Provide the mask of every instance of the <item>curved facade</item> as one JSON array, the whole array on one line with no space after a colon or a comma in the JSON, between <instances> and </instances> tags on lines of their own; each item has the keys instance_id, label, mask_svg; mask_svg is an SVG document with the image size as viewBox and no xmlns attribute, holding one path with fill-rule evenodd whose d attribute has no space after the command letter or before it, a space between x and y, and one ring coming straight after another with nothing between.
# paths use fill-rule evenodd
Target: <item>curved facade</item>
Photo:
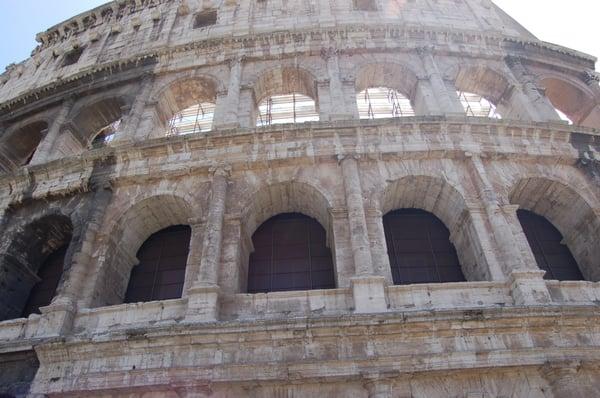
<instances>
[{"instance_id":1,"label":"curved facade","mask_svg":"<svg viewBox=\"0 0 600 398\"><path fill-rule=\"evenodd\" d=\"M540 41L488 0L254 0L213 2L194 0L115 0L38 34L39 45L28 60L9 67L0 79L0 394L18 397L354 397L358 398L453 397L591 397L600 395L600 263L600 187L600 88L592 56Z\"/></svg>"}]
</instances>

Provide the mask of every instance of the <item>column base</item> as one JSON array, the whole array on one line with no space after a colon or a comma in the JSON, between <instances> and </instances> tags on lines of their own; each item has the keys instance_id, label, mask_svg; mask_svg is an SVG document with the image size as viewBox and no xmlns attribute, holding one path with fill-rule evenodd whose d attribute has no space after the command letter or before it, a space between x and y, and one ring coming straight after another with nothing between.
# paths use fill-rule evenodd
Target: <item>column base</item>
<instances>
[{"instance_id":1,"label":"column base","mask_svg":"<svg viewBox=\"0 0 600 398\"><path fill-rule=\"evenodd\" d=\"M198 285L189 289L187 297L188 303L185 321L188 322L214 322L218 321L219 313L219 306L220 290L219 286L213 285L206 286Z\"/></svg>"},{"instance_id":2,"label":"column base","mask_svg":"<svg viewBox=\"0 0 600 398\"><path fill-rule=\"evenodd\" d=\"M354 312L359 314L368 313L380 313L389 311L386 298L386 289L387 282L385 277L377 276L360 276L358 277L351 278L351 284L354 302Z\"/></svg>"},{"instance_id":3,"label":"column base","mask_svg":"<svg viewBox=\"0 0 600 398\"><path fill-rule=\"evenodd\" d=\"M509 277L509 283L510 289L515 305L520 306L545 305L550 303L552 300L545 281L543 278L545 271L537 270L532 270L530 271L516 271L511 273Z\"/></svg>"},{"instance_id":4,"label":"column base","mask_svg":"<svg viewBox=\"0 0 600 398\"><path fill-rule=\"evenodd\" d=\"M77 307L75 302L73 300L66 298L61 299L59 298L49 305L40 308L41 315L35 335L37 337L55 337L64 335L72 330Z\"/></svg>"}]
</instances>

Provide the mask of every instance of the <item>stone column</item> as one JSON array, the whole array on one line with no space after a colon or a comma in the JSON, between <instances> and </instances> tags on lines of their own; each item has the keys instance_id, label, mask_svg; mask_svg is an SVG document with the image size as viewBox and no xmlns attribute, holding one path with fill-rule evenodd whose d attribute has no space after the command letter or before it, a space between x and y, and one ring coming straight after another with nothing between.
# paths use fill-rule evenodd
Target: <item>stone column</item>
<instances>
[{"instance_id":1,"label":"stone column","mask_svg":"<svg viewBox=\"0 0 600 398\"><path fill-rule=\"evenodd\" d=\"M223 228L228 180L231 169L226 166L218 166L211 169L213 175L210 201L206 223L206 230L204 234L202 249L202 255L198 277L188 292L188 319L200 321L215 321L218 316L218 304L219 288L218 281L220 264L221 260Z\"/></svg>"},{"instance_id":2,"label":"stone column","mask_svg":"<svg viewBox=\"0 0 600 398\"><path fill-rule=\"evenodd\" d=\"M352 251L355 269L355 277L351 279L351 283L353 291L355 310L358 313L383 312L387 310L385 291L386 279L380 276L375 276L371 253L363 199L362 189L356 156L341 156L340 160L346 197Z\"/></svg>"},{"instance_id":3,"label":"stone column","mask_svg":"<svg viewBox=\"0 0 600 398\"><path fill-rule=\"evenodd\" d=\"M588 398L597 396L597 392L587 381L584 377L579 377L579 372L581 365L578 361L566 361L562 362L547 362L540 370L542 377L548 382L552 389L552 392L555 398Z\"/></svg>"},{"instance_id":4,"label":"stone column","mask_svg":"<svg viewBox=\"0 0 600 398\"><path fill-rule=\"evenodd\" d=\"M62 126L66 121L75 103L74 98L68 98L63 103L56 117L51 124L46 135L42 140L35 153L30 163L32 165L42 164L48 161L51 155L52 150L60 134Z\"/></svg>"},{"instance_id":5,"label":"stone column","mask_svg":"<svg viewBox=\"0 0 600 398\"><path fill-rule=\"evenodd\" d=\"M326 120L337 120L358 119L358 110L355 99L356 93L351 97L348 96L344 89L339 66L339 50L331 47L326 49L321 50L321 58L326 61L329 79L329 113ZM318 103L321 104L320 98Z\"/></svg>"},{"instance_id":6,"label":"stone column","mask_svg":"<svg viewBox=\"0 0 600 398\"><path fill-rule=\"evenodd\" d=\"M123 124L120 129L116 132L115 136L110 144L112 146L126 143L132 141L138 134L137 130L140 126L141 120L144 113L147 101L153 88L154 77L149 74L144 76L138 93L130 109L124 108L128 113L123 119Z\"/></svg>"},{"instance_id":7,"label":"stone column","mask_svg":"<svg viewBox=\"0 0 600 398\"><path fill-rule=\"evenodd\" d=\"M427 116L440 115L444 112L442 112L438 103L429 77L419 77L416 88L415 97L413 101L415 114L419 116Z\"/></svg>"},{"instance_id":8,"label":"stone column","mask_svg":"<svg viewBox=\"0 0 600 398\"><path fill-rule=\"evenodd\" d=\"M431 88L439 106L440 111L444 114L464 115L465 113L464 109L456 93L456 89L453 87L449 87L449 84L444 80L442 75L439 71L432 53L433 48L423 47L418 49L419 54L425 71L429 77Z\"/></svg>"},{"instance_id":9,"label":"stone column","mask_svg":"<svg viewBox=\"0 0 600 398\"><path fill-rule=\"evenodd\" d=\"M529 72L518 57L507 57L505 60L516 79L520 82L522 86L520 90L528 100L528 105L533 107L531 116L533 121L541 122L556 121L561 121L552 104L548 98L546 97L543 89L539 87L534 76Z\"/></svg>"},{"instance_id":10,"label":"stone column","mask_svg":"<svg viewBox=\"0 0 600 398\"><path fill-rule=\"evenodd\" d=\"M256 124L258 112L258 104L255 103L253 88L248 86L240 86L240 91L238 115L238 120L240 128L250 128L252 129L256 127Z\"/></svg>"},{"instance_id":11,"label":"stone column","mask_svg":"<svg viewBox=\"0 0 600 398\"><path fill-rule=\"evenodd\" d=\"M515 234L516 208L506 205L502 205L487 175L484 164L479 156L467 153L467 162L471 178L483 203L492 230L492 234L499 251L502 270L490 270L491 275L495 274L503 278L508 275L513 298L516 305L535 305L550 302L550 294L543 279L543 274L531 259L523 256L521 245ZM512 211L514 217L510 216Z\"/></svg>"},{"instance_id":12,"label":"stone column","mask_svg":"<svg viewBox=\"0 0 600 398\"><path fill-rule=\"evenodd\" d=\"M214 118L214 124L215 128L234 128L239 126L238 117L238 112L240 101L240 89L242 76L243 62L243 58L233 58L229 63L230 67L229 82L227 92L220 101L217 101Z\"/></svg>"}]
</instances>

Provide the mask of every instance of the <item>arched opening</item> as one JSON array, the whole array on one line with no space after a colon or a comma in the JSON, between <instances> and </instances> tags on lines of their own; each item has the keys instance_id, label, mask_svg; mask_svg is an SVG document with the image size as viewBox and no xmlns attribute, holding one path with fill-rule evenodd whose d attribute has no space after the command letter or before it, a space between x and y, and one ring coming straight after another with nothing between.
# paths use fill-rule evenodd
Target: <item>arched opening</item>
<instances>
[{"instance_id":1,"label":"arched opening","mask_svg":"<svg viewBox=\"0 0 600 398\"><path fill-rule=\"evenodd\" d=\"M443 222L431 213L417 209L403 209L393 211L385 215L383 220L387 246L394 284L398 285L432 283L460 282L466 280L461 268L455 247L450 240L450 232Z\"/></svg>"},{"instance_id":2,"label":"arched opening","mask_svg":"<svg viewBox=\"0 0 600 398\"><path fill-rule=\"evenodd\" d=\"M128 290L140 287L138 282L129 282L132 276L137 274L152 273L157 276L164 274L167 278L174 275L180 275L184 255L184 243L169 248L174 241L190 243L189 233L189 227L181 227L182 231L171 231L171 227L188 225L193 213L190 205L182 197L164 194L150 197L136 203L121 214L106 215L110 221L106 227L107 241L100 256L104 259L99 271L90 282L90 307L98 307L119 304L133 300L137 301L147 296L127 296ZM158 254L167 258L178 257L177 264L173 269L174 273L164 273L171 265L167 263L161 268L161 257L152 257ZM144 261L153 259L157 261L146 266ZM176 249L179 254L176 256L168 250ZM164 285L176 285L180 282L170 284L167 279ZM162 289L174 291L175 286ZM126 201L119 206L125 206Z\"/></svg>"},{"instance_id":3,"label":"arched opening","mask_svg":"<svg viewBox=\"0 0 600 398\"><path fill-rule=\"evenodd\" d=\"M510 192L509 198L511 203L519 206L521 210L526 210L544 218L550 225L544 223L538 218L534 218L534 226L540 230L539 234L545 239L546 235L554 239L554 243L547 249L550 255L560 254L565 257L565 249L569 251L585 280L594 281L600 281L600 270L597 260L600 256L600 248L597 243L600 232L600 219L594 210L578 191L560 182L540 177L532 177L519 180ZM526 253L533 253L540 265L540 249L533 244L523 237L521 243L520 250ZM528 232L522 220L524 212L517 212L526 237ZM528 225L530 236L537 236L532 234L531 229ZM556 242L559 235L563 238ZM566 263L563 257L560 263ZM548 268L543 261L544 267Z\"/></svg>"},{"instance_id":4,"label":"arched opening","mask_svg":"<svg viewBox=\"0 0 600 398\"><path fill-rule=\"evenodd\" d=\"M123 98L107 98L86 106L78 111L72 122L66 126L76 137L85 146L89 148L95 148L104 146L113 139L121 124L127 104Z\"/></svg>"},{"instance_id":5,"label":"arched opening","mask_svg":"<svg viewBox=\"0 0 600 398\"><path fill-rule=\"evenodd\" d=\"M160 121L165 128L166 135L181 135L207 132L213 130L213 123L217 93L217 87L215 82L207 78L188 78L181 79L169 85L160 95L157 106L157 112Z\"/></svg>"},{"instance_id":6,"label":"arched opening","mask_svg":"<svg viewBox=\"0 0 600 398\"><path fill-rule=\"evenodd\" d=\"M193 105L175 114L168 122L169 126L167 135L183 135L207 132L212 130L215 108L215 104L206 102Z\"/></svg>"},{"instance_id":7,"label":"arched opening","mask_svg":"<svg viewBox=\"0 0 600 398\"><path fill-rule=\"evenodd\" d=\"M316 109L315 101L311 98L301 94L294 93L285 95L276 95L266 98L259 104L258 109L259 117L258 115L257 126L267 126L277 124L285 124L310 122L319 120L319 116Z\"/></svg>"},{"instance_id":8,"label":"arched opening","mask_svg":"<svg viewBox=\"0 0 600 398\"><path fill-rule=\"evenodd\" d=\"M12 238L5 251L0 257L0 300L3 304L0 308L0 320L12 319L40 312L39 308L50 304L55 295L61 279L68 247L73 233L73 228L69 219L64 216L53 215L44 217L27 225Z\"/></svg>"},{"instance_id":9,"label":"arched opening","mask_svg":"<svg viewBox=\"0 0 600 398\"><path fill-rule=\"evenodd\" d=\"M167 228L153 234L144 242L138 251L136 256L139 262L132 270L130 276L124 302L128 303L156 301L180 298L182 295L191 235L191 230L189 226L180 225Z\"/></svg>"},{"instance_id":10,"label":"arched opening","mask_svg":"<svg viewBox=\"0 0 600 398\"><path fill-rule=\"evenodd\" d=\"M360 118L365 119L390 118L397 117L414 116L415 112L412 101L415 95L418 79L414 73L401 65L390 63L375 63L363 66L357 73L355 84L357 95L356 100Z\"/></svg>"},{"instance_id":11,"label":"arched opening","mask_svg":"<svg viewBox=\"0 0 600 398\"><path fill-rule=\"evenodd\" d=\"M40 121L29 124L10 133L5 137L0 140L0 167L6 171L14 170L19 167L27 165L31 160L37 148L47 131L48 127L46 122Z\"/></svg>"},{"instance_id":12,"label":"arched opening","mask_svg":"<svg viewBox=\"0 0 600 398\"><path fill-rule=\"evenodd\" d=\"M254 251L250 256L248 274L248 293L263 293L281 291L311 290L318 289L330 289L335 288L335 275L331 250L327 247L325 229L314 219L299 213L285 213L271 218L261 225L252 236Z\"/></svg>"},{"instance_id":13,"label":"arched opening","mask_svg":"<svg viewBox=\"0 0 600 398\"><path fill-rule=\"evenodd\" d=\"M512 104L512 95L513 87L507 78L500 73L486 66L470 66L461 68L458 72L455 79L455 86L460 100L467 116L474 117L484 117L496 119L507 118L520 119L522 111L519 107Z\"/></svg>"},{"instance_id":14,"label":"arched opening","mask_svg":"<svg viewBox=\"0 0 600 398\"><path fill-rule=\"evenodd\" d=\"M299 123L319 120L318 105L315 99L317 98L314 78L305 70L293 67L285 67L271 70L262 75L254 85L254 96L256 103L256 126L266 126L276 124Z\"/></svg>"},{"instance_id":15,"label":"arched opening","mask_svg":"<svg viewBox=\"0 0 600 398\"><path fill-rule=\"evenodd\" d=\"M427 228L435 226L440 227L435 237L443 236L456 250L457 262L464 276L460 280L479 281L492 280L493 270L498 267L495 258L485 254L485 243L478 232L473 217L470 213L464 197L459 191L444 179L427 176L407 176L390 183L382 194L380 201L380 208L383 215L393 214L385 220L384 227L386 234L386 245L393 244L393 240L387 241L388 232L385 224L398 226L402 233L401 237L411 233L411 228L404 229L400 224L406 220L423 225L421 236L425 237ZM403 211L407 214L393 213L396 209L415 209ZM388 256L392 256L394 247L387 246ZM391 220L400 220L394 224ZM447 243L444 247L449 250ZM410 211L416 213L411 216ZM426 239L420 242L428 242Z\"/></svg>"},{"instance_id":16,"label":"arched opening","mask_svg":"<svg viewBox=\"0 0 600 398\"><path fill-rule=\"evenodd\" d=\"M502 119L502 117L494 104L482 96L477 94L467 92L460 91L456 92L463 106L466 116L473 117L483 117L495 119Z\"/></svg>"},{"instance_id":17,"label":"arched opening","mask_svg":"<svg viewBox=\"0 0 600 398\"><path fill-rule=\"evenodd\" d=\"M394 118L415 116L414 110L409 99L395 89L384 87L371 87L362 91L357 94L357 102L360 119Z\"/></svg>"},{"instance_id":18,"label":"arched opening","mask_svg":"<svg viewBox=\"0 0 600 398\"><path fill-rule=\"evenodd\" d=\"M546 271L545 279L565 281L572 280L584 280L583 276L570 250L563 242L563 235L547 219L530 211L524 210L518 210L517 215L531 249L534 255L540 269Z\"/></svg>"},{"instance_id":19,"label":"arched opening","mask_svg":"<svg viewBox=\"0 0 600 398\"><path fill-rule=\"evenodd\" d=\"M36 313L40 313L40 308L49 305L54 297L63 273L64 262L68 246L66 245L49 255L40 268L38 272L38 277L40 280L32 289L30 293L22 315L22 317L27 317L31 314Z\"/></svg>"},{"instance_id":20,"label":"arched opening","mask_svg":"<svg viewBox=\"0 0 600 398\"><path fill-rule=\"evenodd\" d=\"M544 78L541 83L545 90L545 94L555 108L562 119L573 124L594 127L600 127L600 113L597 109L595 102L591 93L587 93L584 89L566 81L556 78Z\"/></svg>"}]
</instances>

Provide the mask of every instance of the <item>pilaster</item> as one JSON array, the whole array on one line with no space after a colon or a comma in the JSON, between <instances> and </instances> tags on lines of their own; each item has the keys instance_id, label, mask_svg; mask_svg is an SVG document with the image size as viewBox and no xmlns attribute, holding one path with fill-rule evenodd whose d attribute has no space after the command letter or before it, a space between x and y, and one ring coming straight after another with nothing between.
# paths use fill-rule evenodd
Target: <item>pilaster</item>
<instances>
[{"instance_id":1,"label":"pilaster","mask_svg":"<svg viewBox=\"0 0 600 398\"><path fill-rule=\"evenodd\" d=\"M358 110L355 99L355 93L349 98L344 87L344 83L341 77L341 73L339 65L339 50L331 47L321 49L321 57L327 64L327 68L329 79L329 115L327 115L327 120L339 120L358 119ZM321 104L321 98L319 98L319 104Z\"/></svg>"},{"instance_id":2,"label":"pilaster","mask_svg":"<svg viewBox=\"0 0 600 398\"><path fill-rule=\"evenodd\" d=\"M452 86L450 88L450 82L446 82L443 77L438 68L432 53L432 48L424 47L418 49L419 54L425 71L428 76L432 91L434 96L437 101L439 110L444 114L464 115L465 113L464 109L456 93L456 89Z\"/></svg>"},{"instance_id":3,"label":"pilaster","mask_svg":"<svg viewBox=\"0 0 600 398\"><path fill-rule=\"evenodd\" d=\"M387 305L385 292L386 278L375 275L371 253L363 199L362 189L358 167L358 161L356 156L340 156L348 213L348 221L350 228L350 237L355 269L355 277L351 278L351 284L354 298L355 312L360 313L383 312L387 311Z\"/></svg>"},{"instance_id":4,"label":"pilaster","mask_svg":"<svg viewBox=\"0 0 600 398\"><path fill-rule=\"evenodd\" d=\"M507 57L506 62L515 77L522 85L521 90L527 99L527 105L530 109L532 106L536 113L532 115L532 120L538 122L561 121L552 104L545 94L544 90L538 86L538 84L535 78L522 63L520 58L516 57Z\"/></svg>"},{"instance_id":5,"label":"pilaster","mask_svg":"<svg viewBox=\"0 0 600 398\"><path fill-rule=\"evenodd\" d=\"M154 79L152 75L148 74L143 77L140 89L132 105L129 109L125 109L127 116L124 117L124 122L122 126L115 134L115 136L109 145L113 146L132 141L134 137L138 134L137 131L140 126L148 98L153 87Z\"/></svg>"},{"instance_id":6,"label":"pilaster","mask_svg":"<svg viewBox=\"0 0 600 398\"><path fill-rule=\"evenodd\" d=\"M206 231L203 238L202 253L198 277L188 292L188 320L205 321L215 321L218 317L218 302L220 290L218 283L219 271L221 260L223 233L223 228L228 180L231 170L229 166L220 165L211 168L212 178L211 195L206 223Z\"/></svg>"},{"instance_id":7,"label":"pilaster","mask_svg":"<svg viewBox=\"0 0 600 398\"><path fill-rule=\"evenodd\" d=\"M61 131L63 125L66 121L75 103L75 99L71 97L64 101L56 117L51 124L46 135L42 140L35 153L30 163L32 165L37 165L45 163L50 159L52 151Z\"/></svg>"},{"instance_id":8,"label":"pilaster","mask_svg":"<svg viewBox=\"0 0 600 398\"><path fill-rule=\"evenodd\" d=\"M215 110L214 121L215 128L234 128L239 126L238 113L240 102L240 90L244 58L239 57L230 60L229 65L230 69L229 80L227 91L221 98L217 100L217 106Z\"/></svg>"}]
</instances>

